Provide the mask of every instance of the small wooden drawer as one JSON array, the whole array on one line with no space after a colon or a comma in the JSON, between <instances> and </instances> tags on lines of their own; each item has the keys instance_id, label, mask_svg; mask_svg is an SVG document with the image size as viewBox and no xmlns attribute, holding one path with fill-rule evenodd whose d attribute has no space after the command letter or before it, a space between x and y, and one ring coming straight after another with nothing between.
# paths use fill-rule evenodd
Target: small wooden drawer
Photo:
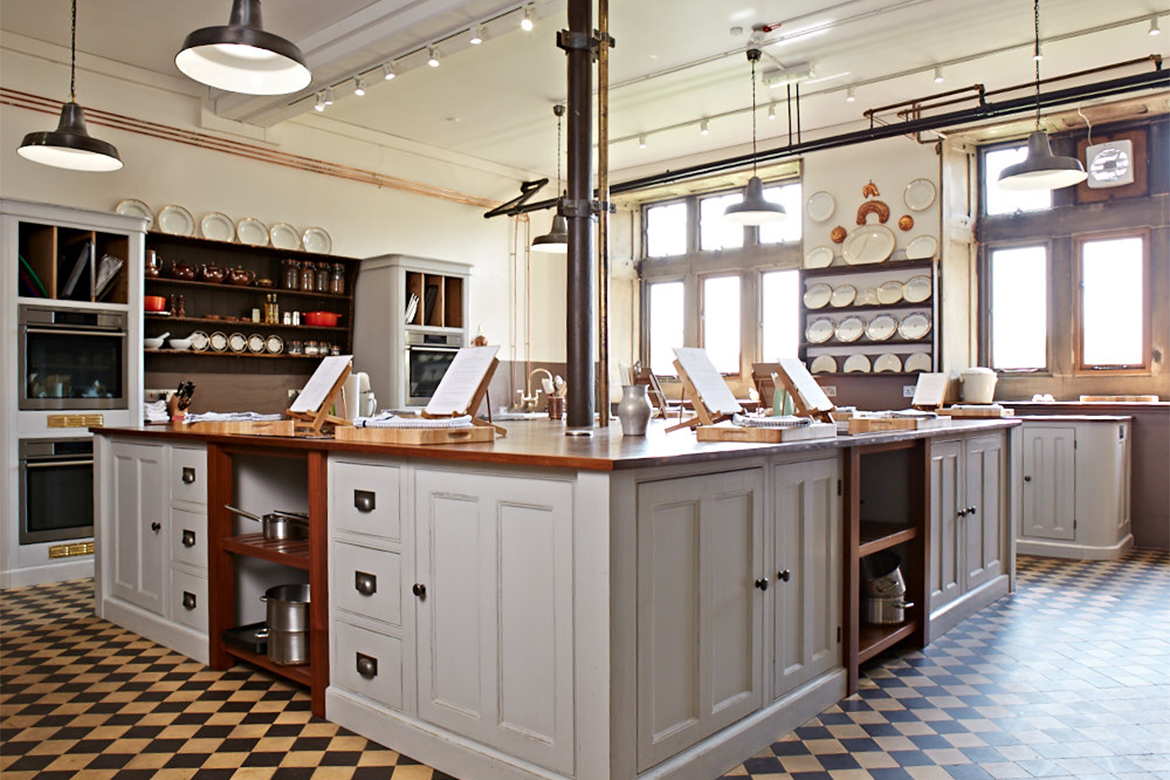
<instances>
[{"instance_id":1,"label":"small wooden drawer","mask_svg":"<svg viewBox=\"0 0 1170 780\"><path fill-rule=\"evenodd\" d=\"M208 591L206 579L183 571L171 570L171 616L173 621L189 627L205 634L208 630Z\"/></svg>"},{"instance_id":2,"label":"small wooden drawer","mask_svg":"<svg viewBox=\"0 0 1170 780\"><path fill-rule=\"evenodd\" d=\"M333 665L330 670L333 684L390 708L401 711L403 698L402 665L402 647L400 639L342 622L335 621L332 632L334 648Z\"/></svg>"},{"instance_id":3,"label":"small wooden drawer","mask_svg":"<svg viewBox=\"0 0 1170 780\"><path fill-rule=\"evenodd\" d=\"M202 568L206 568L208 564L206 529L207 525L207 518L205 513L176 508L171 508L170 513L171 518L170 531L171 557L175 561Z\"/></svg>"},{"instance_id":4,"label":"small wooden drawer","mask_svg":"<svg viewBox=\"0 0 1170 780\"><path fill-rule=\"evenodd\" d=\"M336 530L354 532L396 541L401 540L401 524L399 512L400 480L401 471L398 466L363 463L337 459L332 462L331 514Z\"/></svg>"},{"instance_id":5,"label":"small wooden drawer","mask_svg":"<svg viewBox=\"0 0 1170 780\"><path fill-rule=\"evenodd\" d=\"M171 451L169 480L172 501L184 502L205 505L207 501L207 476L206 451L202 448L172 447Z\"/></svg>"},{"instance_id":6,"label":"small wooden drawer","mask_svg":"<svg viewBox=\"0 0 1170 780\"><path fill-rule=\"evenodd\" d=\"M331 571L334 577L331 585L335 606L340 609L383 623L395 626L402 626L402 610L401 555L395 552L374 549L343 542L335 542Z\"/></svg>"}]
</instances>

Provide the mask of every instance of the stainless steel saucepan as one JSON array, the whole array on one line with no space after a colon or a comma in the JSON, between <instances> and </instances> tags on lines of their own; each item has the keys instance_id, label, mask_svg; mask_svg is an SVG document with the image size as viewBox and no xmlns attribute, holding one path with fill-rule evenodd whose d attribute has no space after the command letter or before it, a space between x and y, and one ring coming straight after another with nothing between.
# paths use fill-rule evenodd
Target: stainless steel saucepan
<instances>
[{"instance_id":1,"label":"stainless steel saucepan","mask_svg":"<svg viewBox=\"0 0 1170 780\"><path fill-rule=\"evenodd\" d=\"M224 505L228 510L241 516L261 523L263 536L268 540L300 540L308 537L308 517L302 514L279 511L275 511L259 516L229 505Z\"/></svg>"}]
</instances>

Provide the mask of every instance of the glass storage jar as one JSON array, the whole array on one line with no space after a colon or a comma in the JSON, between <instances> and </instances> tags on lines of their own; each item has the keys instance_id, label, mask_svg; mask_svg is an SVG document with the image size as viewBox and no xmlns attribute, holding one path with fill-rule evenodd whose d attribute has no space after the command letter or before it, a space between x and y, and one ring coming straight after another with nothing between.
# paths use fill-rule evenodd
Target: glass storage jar
<instances>
[{"instance_id":1,"label":"glass storage jar","mask_svg":"<svg viewBox=\"0 0 1170 780\"><path fill-rule=\"evenodd\" d=\"M316 288L314 264L310 261L305 261L301 263L299 283L299 290L306 292L312 292Z\"/></svg>"},{"instance_id":2,"label":"glass storage jar","mask_svg":"<svg viewBox=\"0 0 1170 780\"><path fill-rule=\"evenodd\" d=\"M332 267L330 278L330 285L329 292L333 294L340 295L344 294L345 290L345 283L344 266L340 263L334 263Z\"/></svg>"},{"instance_id":3,"label":"glass storage jar","mask_svg":"<svg viewBox=\"0 0 1170 780\"><path fill-rule=\"evenodd\" d=\"M295 290L299 289L300 279L299 261L290 258L283 261L282 286L288 290Z\"/></svg>"},{"instance_id":4,"label":"glass storage jar","mask_svg":"<svg viewBox=\"0 0 1170 780\"><path fill-rule=\"evenodd\" d=\"M315 282L316 280L315 288L317 293L325 293L329 292L330 282L330 268L328 263L320 262L317 266Z\"/></svg>"}]
</instances>

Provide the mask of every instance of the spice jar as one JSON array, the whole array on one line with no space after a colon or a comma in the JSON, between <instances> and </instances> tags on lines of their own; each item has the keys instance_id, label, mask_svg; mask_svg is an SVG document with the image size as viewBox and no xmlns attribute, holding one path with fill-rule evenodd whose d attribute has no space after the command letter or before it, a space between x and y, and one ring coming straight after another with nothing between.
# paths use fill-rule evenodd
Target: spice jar
<instances>
[{"instance_id":1,"label":"spice jar","mask_svg":"<svg viewBox=\"0 0 1170 780\"><path fill-rule=\"evenodd\" d=\"M304 345L304 354L308 356L314 356L318 355L319 349L317 341L306 341Z\"/></svg>"},{"instance_id":2,"label":"spice jar","mask_svg":"<svg viewBox=\"0 0 1170 780\"><path fill-rule=\"evenodd\" d=\"M334 263L332 267L330 278L330 287L329 292L333 294L340 295L344 294L345 290L345 285L344 266L340 263Z\"/></svg>"},{"instance_id":3,"label":"spice jar","mask_svg":"<svg viewBox=\"0 0 1170 780\"><path fill-rule=\"evenodd\" d=\"M315 273L313 263L309 261L303 261L300 265L299 290L306 292L311 292L315 290Z\"/></svg>"},{"instance_id":4,"label":"spice jar","mask_svg":"<svg viewBox=\"0 0 1170 780\"><path fill-rule=\"evenodd\" d=\"M330 285L330 268L328 263L320 262L317 266L315 281L315 288L317 293L328 293Z\"/></svg>"},{"instance_id":5,"label":"spice jar","mask_svg":"<svg viewBox=\"0 0 1170 780\"><path fill-rule=\"evenodd\" d=\"M288 354L295 355L302 355L304 352L304 347L302 341L290 341L288 344Z\"/></svg>"},{"instance_id":6,"label":"spice jar","mask_svg":"<svg viewBox=\"0 0 1170 780\"><path fill-rule=\"evenodd\" d=\"M290 258L283 261L282 282L282 286L288 290L295 290L299 289L300 280L299 276L300 270L298 261Z\"/></svg>"}]
</instances>

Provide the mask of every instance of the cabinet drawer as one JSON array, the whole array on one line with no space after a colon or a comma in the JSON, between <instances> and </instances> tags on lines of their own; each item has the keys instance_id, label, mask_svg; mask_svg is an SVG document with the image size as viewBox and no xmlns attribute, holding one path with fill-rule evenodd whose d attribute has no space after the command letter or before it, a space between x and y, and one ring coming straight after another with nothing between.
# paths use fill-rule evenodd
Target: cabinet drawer
<instances>
[{"instance_id":1,"label":"cabinet drawer","mask_svg":"<svg viewBox=\"0 0 1170 780\"><path fill-rule=\"evenodd\" d=\"M201 448L171 447L170 470L168 477L170 482L171 500L205 505L207 500L207 483L206 450Z\"/></svg>"},{"instance_id":2,"label":"cabinet drawer","mask_svg":"<svg viewBox=\"0 0 1170 780\"><path fill-rule=\"evenodd\" d=\"M396 710L402 710L402 640L339 621L333 624L334 662L331 672L333 684Z\"/></svg>"},{"instance_id":3,"label":"cabinet drawer","mask_svg":"<svg viewBox=\"0 0 1170 780\"><path fill-rule=\"evenodd\" d=\"M335 460L333 464L331 500L331 512L336 529L396 540L401 539L401 524L399 514L399 496L400 468L392 465L375 465Z\"/></svg>"},{"instance_id":4,"label":"cabinet drawer","mask_svg":"<svg viewBox=\"0 0 1170 780\"><path fill-rule=\"evenodd\" d=\"M174 561L206 569L208 564L206 530L207 518L205 513L176 508L172 508L170 532L171 556Z\"/></svg>"},{"instance_id":5,"label":"cabinet drawer","mask_svg":"<svg viewBox=\"0 0 1170 780\"><path fill-rule=\"evenodd\" d=\"M332 591L336 607L377 621L400 627L402 620L401 557L399 553L374 549L337 541L334 547Z\"/></svg>"},{"instance_id":6,"label":"cabinet drawer","mask_svg":"<svg viewBox=\"0 0 1170 780\"><path fill-rule=\"evenodd\" d=\"M207 579L177 570L171 570L171 616L173 621L204 633L208 631L208 616Z\"/></svg>"}]
</instances>

